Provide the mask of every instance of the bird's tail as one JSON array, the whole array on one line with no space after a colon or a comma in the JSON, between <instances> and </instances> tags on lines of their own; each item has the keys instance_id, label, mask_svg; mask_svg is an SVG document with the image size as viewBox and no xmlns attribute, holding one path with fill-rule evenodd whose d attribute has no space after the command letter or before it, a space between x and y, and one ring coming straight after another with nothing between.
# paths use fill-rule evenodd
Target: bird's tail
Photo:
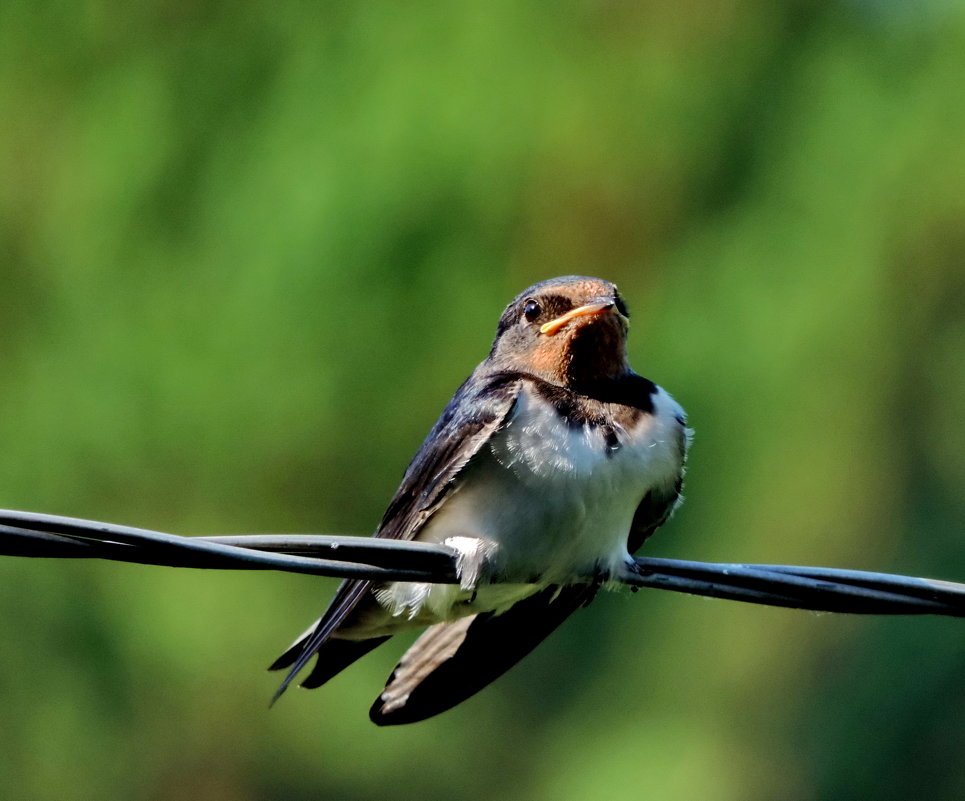
<instances>
[{"instance_id":1,"label":"bird's tail","mask_svg":"<svg viewBox=\"0 0 965 801\"><path fill-rule=\"evenodd\" d=\"M596 583L561 587L552 586L517 603L501 615L488 612L431 626L408 650L390 677L385 689L370 709L370 719L378 725L392 725L416 722L448 710L488 685L530 652L577 609L589 603L598 589Z\"/></svg>"},{"instance_id":2,"label":"bird's tail","mask_svg":"<svg viewBox=\"0 0 965 801\"><path fill-rule=\"evenodd\" d=\"M300 686L311 688L320 686L361 657L385 641L389 637L379 637L363 640L351 640L332 638L333 634L369 589L369 582L345 581L340 587L332 603L321 618L303 634L270 666L268 670L290 669L273 697L272 704L280 697L298 674L317 653L318 659L314 669Z\"/></svg>"}]
</instances>

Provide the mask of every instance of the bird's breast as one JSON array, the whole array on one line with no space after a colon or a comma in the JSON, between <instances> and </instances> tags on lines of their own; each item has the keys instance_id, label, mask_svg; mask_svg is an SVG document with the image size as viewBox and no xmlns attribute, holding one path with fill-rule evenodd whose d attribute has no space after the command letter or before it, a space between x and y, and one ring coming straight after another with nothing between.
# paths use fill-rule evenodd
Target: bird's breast
<instances>
[{"instance_id":1,"label":"bird's breast","mask_svg":"<svg viewBox=\"0 0 965 801\"><path fill-rule=\"evenodd\" d=\"M597 572L614 572L628 559L627 538L637 506L650 490L672 492L682 472L687 442L682 409L658 386L652 399L652 411L627 414L629 408L598 403L598 415L578 424L528 387L522 390L511 415L460 475L441 507L419 532L418 539L457 547L478 539L486 544L477 552L486 554L485 562L472 565L480 580L471 587L397 582L386 585L376 594L388 617L374 619L359 636L380 636L406 625L421 625L483 611L501 612L545 586L578 582Z\"/></svg>"},{"instance_id":2,"label":"bird's breast","mask_svg":"<svg viewBox=\"0 0 965 801\"><path fill-rule=\"evenodd\" d=\"M683 459L681 409L659 388L652 413L618 414L627 408L598 403L600 414L592 423L575 424L527 386L521 393L511 416L466 471L424 534L438 542L449 536L474 536L490 540L497 546L495 564L502 577L551 583L564 582L596 570L612 570L627 557L626 542L633 515L641 499L652 489L673 486L681 472Z\"/></svg>"}]
</instances>

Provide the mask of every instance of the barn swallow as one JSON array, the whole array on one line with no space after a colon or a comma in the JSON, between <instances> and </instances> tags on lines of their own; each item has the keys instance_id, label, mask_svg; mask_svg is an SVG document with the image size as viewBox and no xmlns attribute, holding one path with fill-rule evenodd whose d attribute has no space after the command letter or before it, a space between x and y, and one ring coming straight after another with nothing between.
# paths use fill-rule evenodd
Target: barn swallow
<instances>
[{"instance_id":1,"label":"barn swallow","mask_svg":"<svg viewBox=\"0 0 965 801\"><path fill-rule=\"evenodd\" d=\"M627 361L628 310L615 285L597 278L574 276L546 280L523 291L503 311L491 351L456 392L408 467L374 537L442 543L456 551L459 585L344 580L324 615L270 667L289 670L276 698L316 654L318 662L300 686L316 688L401 630L429 626L400 660L369 714L379 726L415 722L447 710L479 691L519 661L579 607L587 605L607 579L635 565L631 556L678 506L690 433L683 410L663 389L632 371Z\"/></svg>"}]
</instances>

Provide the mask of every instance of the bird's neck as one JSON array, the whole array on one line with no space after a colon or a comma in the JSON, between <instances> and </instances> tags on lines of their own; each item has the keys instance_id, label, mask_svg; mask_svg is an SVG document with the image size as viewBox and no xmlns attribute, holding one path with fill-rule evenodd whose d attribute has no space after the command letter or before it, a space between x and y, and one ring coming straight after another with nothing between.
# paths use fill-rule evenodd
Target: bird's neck
<instances>
[{"instance_id":1,"label":"bird's neck","mask_svg":"<svg viewBox=\"0 0 965 801\"><path fill-rule=\"evenodd\" d=\"M625 339L616 332L608 328L597 327L590 331L583 332L569 342L562 368L561 383L574 391L592 395L584 390L624 378L632 372L628 363Z\"/></svg>"}]
</instances>

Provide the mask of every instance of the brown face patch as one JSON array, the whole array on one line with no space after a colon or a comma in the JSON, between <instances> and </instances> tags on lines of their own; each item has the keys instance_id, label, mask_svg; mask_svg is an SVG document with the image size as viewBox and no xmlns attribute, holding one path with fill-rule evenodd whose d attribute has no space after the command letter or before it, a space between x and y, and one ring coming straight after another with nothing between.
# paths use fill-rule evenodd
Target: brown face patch
<instances>
[{"instance_id":1,"label":"brown face patch","mask_svg":"<svg viewBox=\"0 0 965 801\"><path fill-rule=\"evenodd\" d=\"M560 327L538 335L538 339L529 357L529 368L534 374L544 376L561 386L574 386L620 376L629 370L626 359L626 322L615 309L596 314L573 317ZM547 305L564 316L569 311L600 300L613 298L613 287L600 281L586 280L565 287L565 291L554 287L553 303ZM544 312L544 326L559 315ZM537 301L550 299L535 297Z\"/></svg>"},{"instance_id":2,"label":"brown face patch","mask_svg":"<svg viewBox=\"0 0 965 801\"><path fill-rule=\"evenodd\" d=\"M564 337L557 338L541 336L531 356L531 362L532 370L535 374L551 376L559 380L564 374L566 364L568 360L566 342Z\"/></svg>"},{"instance_id":3,"label":"brown face patch","mask_svg":"<svg viewBox=\"0 0 965 801\"><path fill-rule=\"evenodd\" d=\"M595 316L574 320L566 334L566 354L565 383L571 386L621 376L629 370L626 353L626 328L623 320L615 311Z\"/></svg>"},{"instance_id":4,"label":"brown face patch","mask_svg":"<svg viewBox=\"0 0 965 801\"><path fill-rule=\"evenodd\" d=\"M586 277L565 277L536 284L519 295L506 307L497 330L497 337L490 355L495 368L527 373L562 387L576 388L576 384L586 384L629 374L625 350L626 328L622 303L613 284L599 279ZM576 309L583 309L582 314L570 315Z\"/></svg>"}]
</instances>

